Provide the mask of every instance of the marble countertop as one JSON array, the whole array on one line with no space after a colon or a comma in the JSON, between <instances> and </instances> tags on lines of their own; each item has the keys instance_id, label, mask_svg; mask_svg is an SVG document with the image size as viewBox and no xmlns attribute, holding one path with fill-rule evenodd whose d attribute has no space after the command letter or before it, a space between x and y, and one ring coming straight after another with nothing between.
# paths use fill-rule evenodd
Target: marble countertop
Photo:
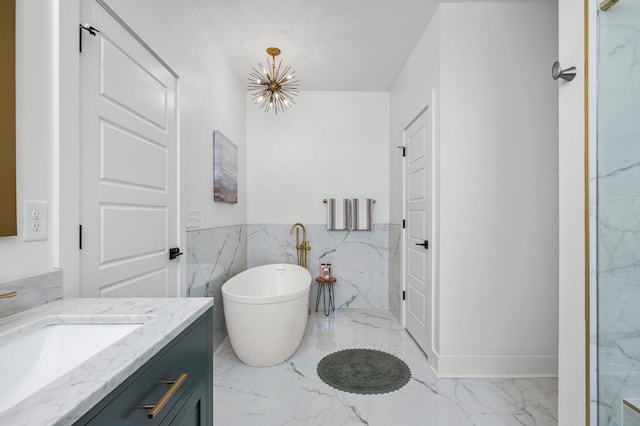
<instances>
[{"instance_id":1,"label":"marble countertop","mask_svg":"<svg viewBox=\"0 0 640 426\"><path fill-rule=\"evenodd\" d=\"M0 319L0 341L13 338L18 334L26 333L42 324L43 318L55 316L55 323L94 323L115 322L128 323L143 322L143 325L86 361L12 407L0 413L0 424L23 425L68 425L77 420L103 398L107 395L213 305L213 298L127 298L121 299L64 299L49 303Z\"/></svg>"}]
</instances>

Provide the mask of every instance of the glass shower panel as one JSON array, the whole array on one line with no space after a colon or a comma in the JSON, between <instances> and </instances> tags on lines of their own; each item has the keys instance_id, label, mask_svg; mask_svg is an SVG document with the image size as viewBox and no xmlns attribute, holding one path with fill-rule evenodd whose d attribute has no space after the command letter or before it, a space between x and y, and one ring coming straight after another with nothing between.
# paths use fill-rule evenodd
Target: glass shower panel
<instances>
[{"instance_id":1,"label":"glass shower panel","mask_svg":"<svg viewBox=\"0 0 640 426\"><path fill-rule=\"evenodd\" d=\"M640 0L621 0L607 12L598 12L597 96L597 261L598 347L598 425L622 426L622 398L640 398Z\"/></svg>"}]
</instances>

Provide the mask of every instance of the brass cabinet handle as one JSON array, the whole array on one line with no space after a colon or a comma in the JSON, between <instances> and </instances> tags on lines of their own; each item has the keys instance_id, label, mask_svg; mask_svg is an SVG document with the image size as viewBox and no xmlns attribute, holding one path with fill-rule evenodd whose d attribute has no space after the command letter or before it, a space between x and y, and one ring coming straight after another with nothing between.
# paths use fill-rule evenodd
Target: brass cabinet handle
<instances>
[{"instance_id":1,"label":"brass cabinet handle","mask_svg":"<svg viewBox=\"0 0 640 426\"><path fill-rule=\"evenodd\" d=\"M172 384L169 388L162 396L155 405L145 405L139 408L142 408L150 410L147 414L147 419L154 419L155 417L166 404L169 400L181 386L187 378L187 373L182 373L177 380L173 381L161 382L163 383Z\"/></svg>"},{"instance_id":2,"label":"brass cabinet handle","mask_svg":"<svg viewBox=\"0 0 640 426\"><path fill-rule=\"evenodd\" d=\"M4 299L13 297L17 296L17 292L13 291L15 292L12 292L4 294L0 294L0 299Z\"/></svg>"}]
</instances>

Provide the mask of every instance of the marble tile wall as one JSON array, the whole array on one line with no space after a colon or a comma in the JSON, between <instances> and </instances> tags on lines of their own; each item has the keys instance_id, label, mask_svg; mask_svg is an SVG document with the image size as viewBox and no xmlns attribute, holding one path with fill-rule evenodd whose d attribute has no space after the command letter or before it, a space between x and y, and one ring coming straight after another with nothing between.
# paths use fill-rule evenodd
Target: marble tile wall
<instances>
[{"instance_id":1,"label":"marble tile wall","mask_svg":"<svg viewBox=\"0 0 640 426\"><path fill-rule=\"evenodd\" d=\"M393 305L394 316L399 317L401 288L400 241L401 230L399 225L374 225L372 231L327 231L325 224L317 225L306 225L308 240L312 250L307 253L307 266L314 279L318 275L320 263L332 263L333 274L338 280L335 286L335 308L368 309L390 309L390 300ZM187 232L187 297L214 297L214 347L218 346L227 334L222 302L221 287L228 279L249 268L271 263L297 263L295 245L295 235L290 235L290 224L244 225L191 231ZM315 308L317 286L314 280L310 294L310 307ZM392 281L394 289L389 288ZM323 308L321 301L319 309Z\"/></svg>"},{"instance_id":2,"label":"marble tile wall","mask_svg":"<svg viewBox=\"0 0 640 426\"><path fill-rule=\"evenodd\" d=\"M622 423L622 397L640 398L640 186L636 184L640 179L640 121L636 118L640 107L640 5L636 2L621 2L608 12L599 14L598 79L598 121L597 138L598 160L597 181L598 200L597 204L598 358L598 410L599 424L618 426Z\"/></svg>"},{"instance_id":3,"label":"marble tile wall","mask_svg":"<svg viewBox=\"0 0 640 426\"><path fill-rule=\"evenodd\" d=\"M10 298L0 300L0 317L5 317L21 311L25 310L62 298L63 293L62 270L54 270L54 271L17 278L0 281L0 294L10 293L14 291L17 292L17 296Z\"/></svg>"},{"instance_id":4,"label":"marble tile wall","mask_svg":"<svg viewBox=\"0 0 640 426\"><path fill-rule=\"evenodd\" d=\"M389 225L375 223L371 231L327 231L324 224L305 224L307 231L307 239L312 249L307 254L307 268L314 278L318 276L320 263L332 263L332 273L338 280L334 287L336 308L367 309L389 309L389 274L390 234ZM271 263L296 263L295 235L289 235L291 224L254 224L248 226L247 242L248 246L248 268ZM315 307L316 293L316 285L314 280L310 297L310 306Z\"/></svg>"},{"instance_id":5,"label":"marble tile wall","mask_svg":"<svg viewBox=\"0 0 640 426\"><path fill-rule=\"evenodd\" d=\"M246 224L226 227L197 230L187 232L187 297L214 297L214 351L227 335L224 315L221 288L226 281L237 274L247 269L247 229Z\"/></svg>"},{"instance_id":6,"label":"marble tile wall","mask_svg":"<svg viewBox=\"0 0 640 426\"><path fill-rule=\"evenodd\" d=\"M391 313L398 322L402 324L402 298L401 300L402 289L402 226L397 224L390 224L389 227L389 309Z\"/></svg>"}]
</instances>

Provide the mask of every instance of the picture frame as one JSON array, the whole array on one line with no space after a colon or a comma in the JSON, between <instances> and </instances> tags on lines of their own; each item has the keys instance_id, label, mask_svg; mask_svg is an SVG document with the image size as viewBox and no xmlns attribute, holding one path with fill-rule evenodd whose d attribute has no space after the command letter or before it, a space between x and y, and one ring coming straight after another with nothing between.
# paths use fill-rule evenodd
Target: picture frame
<instances>
[{"instance_id":1,"label":"picture frame","mask_svg":"<svg viewBox=\"0 0 640 426\"><path fill-rule=\"evenodd\" d=\"M237 146L219 130L213 132L214 162L214 201L237 204L237 170L238 166L237 157Z\"/></svg>"}]
</instances>

